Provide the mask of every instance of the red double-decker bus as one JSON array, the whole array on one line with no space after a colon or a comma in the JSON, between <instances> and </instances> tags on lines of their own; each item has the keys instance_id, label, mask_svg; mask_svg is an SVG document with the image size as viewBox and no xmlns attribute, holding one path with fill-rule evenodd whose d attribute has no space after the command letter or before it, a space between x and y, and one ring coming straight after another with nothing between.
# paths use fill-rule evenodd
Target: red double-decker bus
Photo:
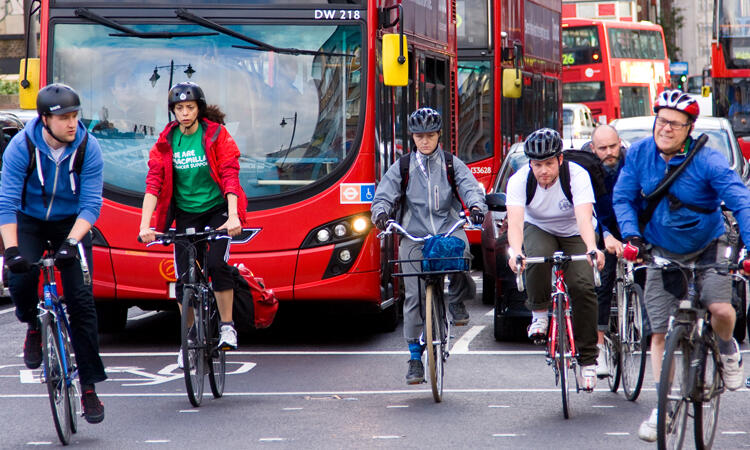
<instances>
[{"instance_id":1,"label":"red double-decker bus","mask_svg":"<svg viewBox=\"0 0 750 450\"><path fill-rule=\"evenodd\" d=\"M731 1L716 0L715 5L710 74L712 81L713 116L725 117L731 121L734 132L738 137L750 136L750 0ZM750 142L740 139L745 157L750 156Z\"/></svg>"},{"instance_id":2,"label":"red double-decker bus","mask_svg":"<svg viewBox=\"0 0 750 450\"><path fill-rule=\"evenodd\" d=\"M562 26L563 56L563 100L567 103L585 103L596 120L606 123L616 118L649 115L655 98L660 92L670 86L669 65L663 33L661 26L646 22L634 22L573 18L564 18Z\"/></svg>"},{"instance_id":3,"label":"red double-decker bus","mask_svg":"<svg viewBox=\"0 0 750 450\"><path fill-rule=\"evenodd\" d=\"M458 128L458 156L468 164L478 181L487 189L491 189L503 159L510 146L538 128L545 127L561 130L562 86L561 41L560 29L562 2L558 0L505 0L494 2L483 0L457 0L458 83L459 101ZM503 96L503 78L517 75L521 77L522 89L518 98Z\"/></svg>"},{"instance_id":4,"label":"red double-decker bus","mask_svg":"<svg viewBox=\"0 0 750 450\"><path fill-rule=\"evenodd\" d=\"M452 1L386 0L309 1L281 0L220 1L212 0L41 0L41 36L39 85L63 81L79 91L82 101L81 119L102 145L104 164L104 207L94 229L94 289L103 329L124 327L128 306L162 310L174 292L174 270L170 248L147 248L136 242L149 151L169 119L166 96L171 84L190 79L203 87L209 104L219 104L226 114L226 126L240 148L241 183L248 196L249 228L232 245L231 263L244 263L273 288L280 300L354 302L382 310L384 324L394 328L397 318L394 294L376 233L370 225L369 208L377 180L400 154L407 137L404 125L407 113L420 105L434 106L444 114L443 146L455 151L457 103L454 6ZM397 32L401 26L407 39L408 87L385 87L381 67L381 42L384 34Z\"/></svg>"}]
</instances>

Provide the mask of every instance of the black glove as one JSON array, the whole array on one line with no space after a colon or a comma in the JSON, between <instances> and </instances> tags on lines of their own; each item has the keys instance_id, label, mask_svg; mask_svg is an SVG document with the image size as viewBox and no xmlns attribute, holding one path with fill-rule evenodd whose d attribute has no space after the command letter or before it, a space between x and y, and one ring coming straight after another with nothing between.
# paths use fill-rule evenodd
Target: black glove
<instances>
[{"instance_id":1,"label":"black glove","mask_svg":"<svg viewBox=\"0 0 750 450\"><path fill-rule=\"evenodd\" d=\"M377 228L381 230L381 231L386 229L387 225L387 221L389 220L388 215L385 213L380 213L375 220L375 224Z\"/></svg>"},{"instance_id":2,"label":"black glove","mask_svg":"<svg viewBox=\"0 0 750 450\"><path fill-rule=\"evenodd\" d=\"M623 251L624 258L631 261L637 260L635 259L639 258L643 258L646 253L646 242L639 236L632 236L627 239L627 243L626 247ZM637 252L634 256L632 251L633 247Z\"/></svg>"},{"instance_id":3,"label":"black glove","mask_svg":"<svg viewBox=\"0 0 750 450\"><path fill-rule=\"evenodd\" d=\"M73 246L68 241L64 241L57 251L55 255L55 265L60 268L67 267L73 264L76 258L78 251L77 246Z\"/></svg>"},{"instance_id":4,"label":"black glove","mask_svg":"<svg viewBox=\"0 0 750 450\"><path fill-rule=\"evenodd\" d=\"M31 267L27 260L21 255L19 250L17 246L13 246L5 249L4 256L5 263L8 267L11 272L16 274L25 273L29 271Z\"/></svg>"},{"instance_id":5,"label":"black glove","mask_svg":"<svg viewBox=\"0 0 750 450\"><path fill-rule=\"evenodd\" d=\"M481 209L477 208L478 207L474 207L470 209L470 213L471 221L476 225L481 225L484 221L484 213L482 213Z\"/></svg>"}]
</instances>

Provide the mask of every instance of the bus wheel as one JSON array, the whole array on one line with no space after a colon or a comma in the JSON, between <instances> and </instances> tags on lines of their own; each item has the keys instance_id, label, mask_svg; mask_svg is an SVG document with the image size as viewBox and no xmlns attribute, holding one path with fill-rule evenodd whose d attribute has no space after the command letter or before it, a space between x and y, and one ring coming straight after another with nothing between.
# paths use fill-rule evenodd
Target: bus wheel
<instances>
[{"instance_id":1,"label":"bus wheel","mask_svg":"<svg viewBox=\"0 0 750 450\"><path fill-rule=\"evenodd\" d=\"M99 333L110 333L119 332L125 329L127 322L127 317L128 307L123 305L108 303L97 303L96 305L98 326Z\"/></svg>"}]
</instances>

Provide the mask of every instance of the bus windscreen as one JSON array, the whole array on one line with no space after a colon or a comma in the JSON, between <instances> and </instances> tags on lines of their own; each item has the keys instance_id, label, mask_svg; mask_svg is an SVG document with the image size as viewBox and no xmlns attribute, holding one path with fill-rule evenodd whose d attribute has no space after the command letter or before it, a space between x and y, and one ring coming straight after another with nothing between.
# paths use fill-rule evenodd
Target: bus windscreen
<instances>
[{"instance_id":1,"label":"bus windscreen","mask_svg":"<svg viewBox=\"0 0 750 450\"><path fill-rule=\"evenodd\" d=\"M562 32L563 46L563 56L562 61L563 65L569 65L588 64L601 62L601 55L599 35L596 26L583 26L585 27L564 28Z\"/></svg>"},{"instance_id":2,"label":"bus windscreen","mask_svg":"<svg viewBox=\"0 0 750 450\"><path fill-rule=\"evenodd\" d=\"M721 1L721 6L719 7L718 26L719 41L724 51L727 64L727 68L750 68L750 0L734 0L732 1Z\"/></svg>"},{"instance_id":3,"label":"bus windscreen","mask_svg":"<svg viewBox=\"0 0 750 450\"><path fill-rule=\"evenodd\" d=\"M660 32L653 30L641 30L622 28L609 28L608 34L611 56L615 58L644 59L665 59L664 49L662 36Z\"/></svg>"}]
</instances>

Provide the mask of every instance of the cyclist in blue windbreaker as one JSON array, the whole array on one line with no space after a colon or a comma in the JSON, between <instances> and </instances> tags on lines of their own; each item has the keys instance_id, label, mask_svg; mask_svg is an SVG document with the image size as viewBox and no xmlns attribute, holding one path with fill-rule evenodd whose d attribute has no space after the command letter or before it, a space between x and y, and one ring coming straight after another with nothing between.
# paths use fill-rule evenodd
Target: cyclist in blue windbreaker
<instances>
[{"instance_id":1,"label":"cyclist in blue windbreaker","mask_svg":"<svg viewBox=\"0 0 750 450\"><path fill-rule=\"evenodd\" d=\"M88 262L92 263L90 229L98 218L102 204L103 166L101 150L97 141L85 128L78 118L81 107L79 95L71 88L63 84L50 84L39 91L37 98L38 117L30 121L11 141L3 154L2 179L0 190L0 230L5 246L4 259L10 271L9 288L18 319L28 325L24 349L24 363L31 369L39 367L42 359L42 346L37 315L39 269L30 265L40 259L49 240L55 248L55 263L60 272L72 333L71 339L79 371L84 417L90 423L100 423L104 417L104 409L95 392L94 384L107 379L99 352L97 318L92 287L84 284L78 253L78 243L83 242ZM35 148L30 150L26 138Z\"/></svg>"},{"instance_id":2,"label":"cyclist in blue windbreaker","mask_svg":"<svg viewBox=\"0 0 750 450\"><path fill-rule=\"evenodd\" d=\"M694 263L707 264L728 262L728 244L720 205L722 200L738 221L743 242L750 243L750 193L721 152L706 146L698 151L659 202L650 220L641 228L638 215L645 207L643 196L653 192L665 176L668 168L680 165L695 148L690 133L699 114L699 106L696 100L678 90L668 90L659 95L654 107L655 117L653 136L635 143L629 148L624 166L613 191L613 204L623 239L643 253L647 242L653 246L651 253L687 264ZM725 385L731 390L738 389L743 383L742 360L738 344L732 336L736 317L731 301L731 282L727 277L712 270L705 270L695 284L701 301L711 313L711 324L718 337ZM661 270L648 268L644 300L652 331L651 344L651 361L655 380L659 380L669 317L676 307L683 285L681 279L674 282ZM657 410L653 409L649 418L640 425L639 438L650 442L656 440Z\"/></svg>"},{"instance_id":3,"label":"cyclist in blue windbreaker","mask_svg":"<svg viewBox=\"0 0 750 450\"><path fill-rule=\"evenodd\" d=\"M410 234L416 236L437 235L447 232L457 220L462 209L461 200L470 210L472 222L482 224L487 209L482 188L466 165L457 158L453 156L456 189L461 199L456 199L447 176L446 157L439 144L442 121L441 115L435 109L423 107L412 113L408 120L408 127L416 145L416 150L411 152L405 198L402 198L400 165L397 161L388 170L378 185L371 209L374 224L380 229L385 229L388 218L396 218ZM404 277L405 297L403 308L404 316L404 335L410 350L409 368L406 377L408 385L424 382L424 369L421 359L423 348L418 341L424 323L420 312L419 277ZM476 287L468 272L450 275L449 293L446 300L455 325L466 325L470 319L463 302L475 298ZM422 244L402 238L399 248L399 254L404 259L422 259ZM465 242L465 256L470 257L469 247L465 232L461 228L453 233ZM394 211L396 204L404 203L403 217L398 218L399 211ZM421 270L417 264L405 270L415 272Z\"/></svg>"}]
</instances>

